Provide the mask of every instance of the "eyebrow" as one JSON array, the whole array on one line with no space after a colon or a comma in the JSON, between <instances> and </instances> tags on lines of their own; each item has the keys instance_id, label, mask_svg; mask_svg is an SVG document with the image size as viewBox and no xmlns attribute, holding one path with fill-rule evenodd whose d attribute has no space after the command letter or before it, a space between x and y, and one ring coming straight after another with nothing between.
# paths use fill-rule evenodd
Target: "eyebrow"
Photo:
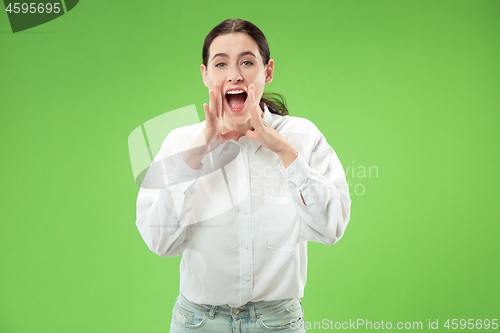
<instances>
[{"instance_id":1,"label":"eyebrow","mask_svg":"<svg viewBox=\"0 0 500 333\"><path fill-rule=\"evenodd\" d=\"M253 53L249 51L246 51L239 54L238 57L242 57L246 55L251 55L256 58L258 58ZM229 56L225 53L216 53L212 58L212 60L219 56L229 58Z\"/></svg>"}]
</instances>

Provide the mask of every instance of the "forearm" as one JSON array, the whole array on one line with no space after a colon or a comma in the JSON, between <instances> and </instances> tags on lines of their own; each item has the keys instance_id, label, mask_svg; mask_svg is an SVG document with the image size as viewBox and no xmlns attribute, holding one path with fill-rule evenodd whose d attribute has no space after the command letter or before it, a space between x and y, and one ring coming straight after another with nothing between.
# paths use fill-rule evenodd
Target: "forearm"
<instances>
[{"instance_id":1,"label":"forearm","mask_svg":"<svg viewBox=\"0 0 500 333\"><path fill-rule=\"evenodd\" d=\"M338 187L313 173L303 186L298 190L306 205L299 204L296 199L295 205L303 223L307 226L307 231L303 234L310 240L329 245L336 243L343 235L349 220L350 212L350 199L348 194L343 187Z\"/></svg>"},{"instance_id":2,"label":"forearm","mask_svg":"<svg viewBox=\"0 0 500 333\"><path fill-rule=\"evenodd\" d=\"M195 203L195 184L201 173L201 170L193 170L186 164L179 154L167 157L160 153L149 169L139 191L137 201L137 219L136 224L144 240L151 251L161 256L177 256L181 254L187 244L189 238L188 227Z\"/></svg>"},{"instance_id":3,"label":"forearm","mask_svg":"<svg viewBox=\"0 0 500 333\"><path fill-rule=\"evenodd\" d=\"M166 207L160 200L160 195L167 195L163 191L155 190L153 194L149 189L146 194L144 191L139 193L137 203L137 216L136 225L144 241L150 250L154 253L161 256L177 256L181 254L183 249L179 245L183 244L183 239L186 238L186 229L180 229L176 228L176 222L171 220L173 210ZM172 230L176 231L175 234Z\"/></svg>"},{"instance_id":4,"label":"forearm","mask_svg":"<svg viewBox=\"0 0 500 333\"><path fill-rule=\"evenodd\" d=\"M206 141L204 132L202 131L189 147L183 154L183 158L186 164L191 168L195 170L200 169L200 164L203 157L209 152L209 147Z\"/></svg>"},{"instance_id":5,"label":"forearm","mask_svg":"<svg viewBox=\"0 0 500 333\"><path fill-rule=\"evenodd\" d=\"M298 153L291 143L289 143L284 146L282 150L277 153L277 154L281 160L284 168L288 168L293 161L295 160L298 155Z\"/></svg>"},{"instance_id":6,"label":"forearm","mask_svg":"<svg viewBox=\"0 0 500 333\"><path fill-rule=\"evenodd\" d=\"M347 184L341 168L335 167L337 164L330 153L329 156L322 156L320 159L326 168L320 172L308 165L299 155L290 166L282 171L293 194L295 207L303 223L303 237L307 240L319 242L326 244L332 244L338 241L343 234L350 216L350 201Z\"/></svg>"}]
</instances>

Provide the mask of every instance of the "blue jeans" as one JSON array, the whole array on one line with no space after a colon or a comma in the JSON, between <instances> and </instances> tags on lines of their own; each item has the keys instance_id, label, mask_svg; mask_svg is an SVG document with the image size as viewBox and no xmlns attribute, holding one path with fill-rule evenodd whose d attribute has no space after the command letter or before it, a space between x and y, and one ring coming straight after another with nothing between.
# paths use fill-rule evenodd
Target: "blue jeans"
<instances>
[{"instance_id":1,"label":"blue jeans","mask_svg":"<svg viewBox=\"0 0 500 333\"><path fill-rule=\"evenodd\" d=\"M306 331L304 327L304 314L302 305L299 298L273 301L268 301L250 302L240 307L234 308L227 305L214 306L198 304L190 302L181 294L177 298L172 314L172 319L170 329L170 333L195 332L240 333L267 332L278 331L285 333L292 332L304 333Z\"/></svg>"}]
</instances>

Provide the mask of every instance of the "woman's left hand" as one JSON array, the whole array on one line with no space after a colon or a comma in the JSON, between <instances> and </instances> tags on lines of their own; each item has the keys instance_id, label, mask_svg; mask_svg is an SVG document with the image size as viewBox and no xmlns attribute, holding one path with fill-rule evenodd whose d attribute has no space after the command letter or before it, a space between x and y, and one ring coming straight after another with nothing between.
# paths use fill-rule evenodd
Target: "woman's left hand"
<instances>
[{"instance_id":1,"label":"woman's left hand","mask_svg":"<svg viewBox=\"0 0 500 333\"><path fill-rule=\"evenodd\" d=\"M256 141L266 148L276 153L282 160L285 168L289 166L295 159L297 155L296 150L291 143L273 128L264 121L261 115L262 111L257 103L255 99L255 88L253 84L249 84L249 95L251 122L253 129L250 129L245 132L245 136L248 138Z\"/></svg>"}]
</instances>

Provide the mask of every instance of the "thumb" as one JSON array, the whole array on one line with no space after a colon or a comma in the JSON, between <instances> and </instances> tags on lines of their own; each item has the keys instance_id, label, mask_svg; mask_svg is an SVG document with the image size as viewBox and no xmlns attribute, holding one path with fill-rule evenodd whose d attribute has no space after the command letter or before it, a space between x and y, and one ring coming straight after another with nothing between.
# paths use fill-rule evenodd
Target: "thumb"
<instances>
[{"instance_id":1,"label":"thumb","mask_svg":"<svg viewBox=\"0 0 500 333\"><path fill-rule=\"evenodd\" d=\"M223 142L228 141L234 139L236 139L238 136L238 132L236 130L232 130L228 132L221 135L222 140Z\"/></svg>"},{"instance_id":2,"label":"thumb","mask_svg":"<svg viewBox=\"0 0 500 333\"><path fill-rule=\"evenodd\" d=\"M246 131L245 134L246 137L255 141L258 141L257 138L258 137L256 133L250 129Z\"/></svg>"}]
</instances>

